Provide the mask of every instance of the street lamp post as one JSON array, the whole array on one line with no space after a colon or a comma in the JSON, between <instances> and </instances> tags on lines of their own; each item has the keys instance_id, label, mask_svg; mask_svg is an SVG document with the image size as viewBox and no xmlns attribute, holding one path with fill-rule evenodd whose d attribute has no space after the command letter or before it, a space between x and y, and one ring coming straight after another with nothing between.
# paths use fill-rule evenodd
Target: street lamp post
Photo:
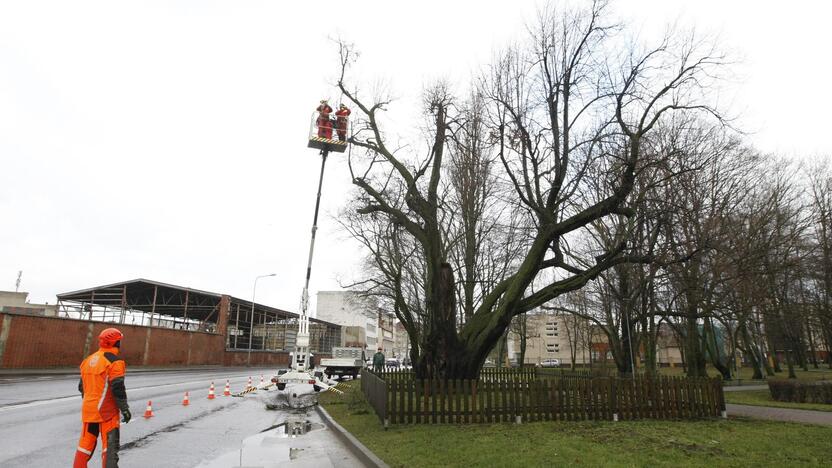
<instances>
[{"instance_id":1,"label":"street lamp post","mask_svg":"<svg viewBox=\"0 0 832 468\"><path fill-rule=\"evenodd\" d=\"M276 276L276 272L271 274L261 275L256 277L254 281L253 291L251 305L250 330L249 335L249 339L247 359L247 366L251 367L250 366L250 362L252 346L252 339L254 331L254 316L255 302L257 281L262 278L268 277L272 277Z\"/></svg>"}]
</instances>

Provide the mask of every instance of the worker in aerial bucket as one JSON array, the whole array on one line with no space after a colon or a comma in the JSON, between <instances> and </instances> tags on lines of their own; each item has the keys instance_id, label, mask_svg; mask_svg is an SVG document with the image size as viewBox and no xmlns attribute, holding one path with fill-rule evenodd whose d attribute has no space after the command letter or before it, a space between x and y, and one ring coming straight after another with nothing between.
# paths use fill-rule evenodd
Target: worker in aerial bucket
<instances>
[{"instance_id":1,"label":"worker in aerial bucket","mask_svg":"<svg viewBox=\"0 0 832 468\"><path fill-rule=\"evenodd\" d=\"M107 328L99 334L99 349L84 360L80 366L81 376L78 387L83 397L82 410L82 432L75 455L73 468L86 468L96 447L98 436L101 438L102 468L117 468L120 437L120 414L126 424L131 420L131 414L127 401L124 379L126 368L125 361L118 356L123 335L117 328Z\"/></svg>"},{"instance_id":2,"label":"worker in aerial bucket","mask_svg":"<svg viewBox=\"0 0 832 468\"><path fill-rule=\"evenodd\" d=\"M320 104L316 110L319 113L317 121L318 131L318 136L322 138L331 139L332 137L332 122L330 119L330 115L333 110L329 105L327 100L321 100Z\"/></svg>"},{"instance_id":3,"label":"worker in aerial bucket","mask_svg":"<svg viewBox=\"0 0 832 468\"><path fill-rule=\"evenodd\" d=\"M335 112L336 118L336 128L339 141L345 141L347 132L348 117L352 111L343 103L339 105L339 110Z\"/></svg>"}]
</instances>

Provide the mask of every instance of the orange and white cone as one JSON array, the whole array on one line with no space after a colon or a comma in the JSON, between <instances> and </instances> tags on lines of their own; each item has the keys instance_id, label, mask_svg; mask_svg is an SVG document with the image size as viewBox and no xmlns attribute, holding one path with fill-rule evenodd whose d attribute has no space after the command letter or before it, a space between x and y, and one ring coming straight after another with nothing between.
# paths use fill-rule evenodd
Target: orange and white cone
<instances>
[{"instance_id":1,"label":"orange and white cone","mask_svg":"<svg viewBox=\"0 0 832 468\"><path fill-rule=\"evenodd\" d=\"M230 388L230 383L227 379L223 394L225 396L229 396L231 395Z\"/></svg>"},{"instance_id":2,"label":"orange and white cone","mask_svg":"<svg viewBox=\"0 0 832 468\"><path fill-rule=\"evenodd\" d=\"M263 375L261 373L260 379L260 383L261 387L265 383Z\"/></svg>"},{"instance_id":3,"label":"orange and white cone","mask_svg":"<svg viewBox=\"0 0 832 468\"><path fill-rule=\"evenodd\" d=\"M214 399L215 397L214 383L212 381L209 390L209 392L207 398L210 400Z\"/></svg>"},{"instance_id":4,"label":"orange and white cone","mask_svg":"<svg viewBox=\"0 0 832 468\"><path fill-rule=\"evenodd\" d=\"M145 413L144 413L143 417L147 419L153 417L152 406L151 400L148 400L148 401Z\"/></svg>"},{"instance_id":5,"label":"orange and white cone","mask_svg":"<svg viewBox=\"0 0 832 468\"><path fill-rule=\"evenodd\" d=\"M185 391L182 403L183 406L188 406L189 404L189 392Z\"/></svg>"},{"instance_id":6,"label":"orange and white cone","mask_svg":"<svg viewBox=\"0 0 832 468\"><path fill-rule=\"evenodd\" d=\"M246 388L248 389L252 387L252 380L251 376L249 376L248 381Z\"/></svg>"}]
</instances>

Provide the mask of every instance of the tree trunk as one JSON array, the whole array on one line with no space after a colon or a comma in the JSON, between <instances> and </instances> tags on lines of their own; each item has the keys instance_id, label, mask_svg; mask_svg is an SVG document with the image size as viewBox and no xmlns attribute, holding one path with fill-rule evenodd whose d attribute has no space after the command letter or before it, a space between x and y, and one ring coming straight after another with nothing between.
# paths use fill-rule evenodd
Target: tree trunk
<instances>
[{"instance_id":1,"label":"tree trunk","mask_svg":"<svg viewBox=\"0 0 832 468\"><path fill-rule=\"evenodd\" d=\"M418 379L478 378L480 368L488 352L481 355L467 351L457 337L454 282L453 270L447 262L437 262L440 266L434 270L428 266L427 285L428 298L427 311L421 346L422 351L419 361L414 367Z\"/></svg>"},{"instance_id":2,"label":"tree trunk","mask_svg":"<svg viewBox=\"0 0 832 468\"><path fill-rule=\"evenodd\" d=\"M752 379L763 379L763 366L762 362L764 358L758 353L756 344L751 337L745 322L741 321L738 326L738 331L743 340L745 354L752 366L753 372Z\"/></svg>"},{"instance_id":3,"label":"tree trunk","mask_svg":"<svg viewBox=\"0 0 832 468\"><path fill-rule=\"evenodd\" d=\"M686 334L685 338L686 344L686 350L685 354L687 367L686 366L687 376L692 377L706 377L706 363L702 344L702 340L700 336L697 318L697 309L695 305L689 303L688 308L686 322Z\"/></svg>"},{"instance_id":4,"label":"tree trunk","mask_svg":"<svg viewBox=\"0 0 832 468\"><path fill-rule=\"evenodd\" d=\"M723 360L721 347L717 339L716 333L711 318L707 318L704 322L703 327L703 339L705 342L708 355L711 359L711 363L720 373L724 380L731 380L732 376L731 377L730 363L726 364Z\"/></svg>"},{"instance_id":5,"label":"tree trunk","mask_svg":"<svg viewBox=\"0 0 832 468\"><path fill-rule=\"evenodd\" d=\"M809 318L807 317L805 326L807 331L810 351L810 358L814 368L817 369L819 368L818 364L816 347L815 343L813 330L811 326Z\"/></svg>"}]
</instances>

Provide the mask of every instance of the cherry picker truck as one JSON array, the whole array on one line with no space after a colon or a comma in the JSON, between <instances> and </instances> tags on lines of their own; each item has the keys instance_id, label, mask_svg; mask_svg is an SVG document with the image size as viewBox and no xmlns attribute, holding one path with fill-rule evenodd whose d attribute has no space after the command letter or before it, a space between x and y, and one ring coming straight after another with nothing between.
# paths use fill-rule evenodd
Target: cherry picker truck
<instances>
[{"instance_id":1,"label":"cherry picker truck","mask_svg":"<svg viewBox=\"0 0 832 468\"><path fill-rule=\"evenodd\" d=\"M333 125L328 119L324 120L317 111L313 116L309 138L308 147L318 149L322 158L316 202L311 232L311 237L305 281L301 301L301 313L299 321L295 349L292 355L292 361L290 370L272 379L278 390L285 390L287 385L298 384L312 384L315 391L326 390L338 390L324 383L314 373L309 370L309 319L308 315L309 293L309 288L321 195L323 179L326 161L330 152L343 153L347 148L348 144L346 139L332 139L331 126L328 132L321 128L321 125ZM350 124L347 120L344 124Z\"/></svg>"}]
</instances>

